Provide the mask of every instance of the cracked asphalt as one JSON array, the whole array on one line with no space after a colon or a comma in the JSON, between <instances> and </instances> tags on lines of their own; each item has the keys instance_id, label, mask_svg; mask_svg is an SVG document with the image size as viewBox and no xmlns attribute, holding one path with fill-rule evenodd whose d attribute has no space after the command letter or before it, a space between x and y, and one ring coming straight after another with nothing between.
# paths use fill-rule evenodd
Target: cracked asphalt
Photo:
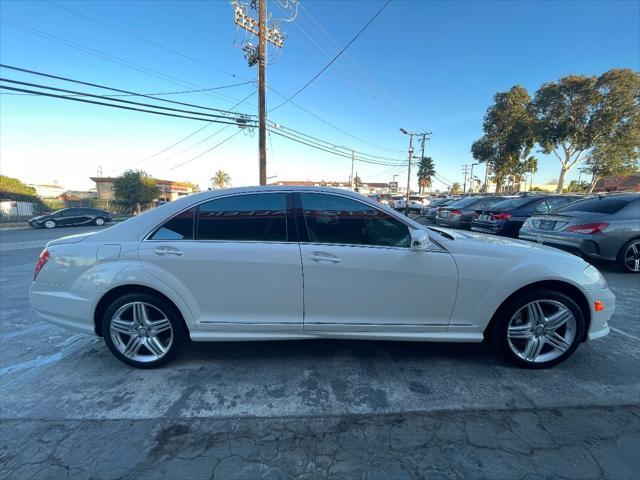
<instances>
[{"instance_id":1,"label":"cracked asphalt","mask_svg":"<svg viewBox=\"0 0 640 480\"><path fill-rule=\"evenodd\" d=\"M417 478L440 479L497 478L640 479L640 277L620 273L615 267L599 265L617 296L617 310L610 324L610 336L581 346L574 356L562 365L543 371L520 370L503 363L486 345L441 344L359 341L324 341L188 344L179 359L164 369L149 371L132 370L114 359L100 340L72 333L41 321L29 310L27 292L37 256L47 239L91 229L72 228L49 231L20 230L0 231L0 478L17 479L56 478L243 479L272 478Z\"/></svg>"}]
</instances>

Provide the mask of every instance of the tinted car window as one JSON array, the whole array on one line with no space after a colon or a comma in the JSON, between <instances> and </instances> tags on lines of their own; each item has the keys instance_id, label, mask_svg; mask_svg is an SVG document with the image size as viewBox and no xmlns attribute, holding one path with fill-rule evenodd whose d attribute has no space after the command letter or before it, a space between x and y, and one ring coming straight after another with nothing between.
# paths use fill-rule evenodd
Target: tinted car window
<instances>
[{"instance_id":1,"label":"tinted car window","mask_svg":"<svg viewBox=\"0 0 640 480\"><path fill-rule=\"evenodd\" d=\"M183 212L172 218L154 232L151 237L152 240L193 240L194 220L194 213L195 209L190 209L190 210Z\"/></svg>"},{"instance_id":2,"label":"tinted car window","mask_svg":"<svg viewBox=\"0 0 640 480\"><path fill-rule=\"evenodd\" d=\"M479 201L480 199L476 197L476 198L472 197L469 197L458 200L450 204L449 206L454 207L464 207L470 205Z\"/></svg>"},{"instance_id":3,"label":"tinted car window","mask_svg":"<svg viewBox=\"0 0 640 480\"><path fill-rule=\"evenodd\" d=\"M519 198L515 198L501 201L492 206L496 209L501 209L505 210L519 208L534 200L529 197L521 197Z\"/></svg>"},{"instance_id":4,"label":"tinted car window","mask_svg":"<svg viewBox=\"0 0 640 480\"><path fill-rule=\"evenodd\" d=\"M401 247L410 247L410 235L408 227L388 214L358 201L334 195L320 194L302 194L302 204L310 241L321 243Z\"/></svg>"},{"instance_id":5,"label":"tinted car window","mask_svg":"<svg viewBox=\"0 0 640 480\"><path fill-rule=\"evenodd\" d=\"M544 200L539 202L534 205L534 210L535 212L544 213L548 212L550 209L550 207L546 200Z\"/></svg>"},{"instance_id":6,"label":"tinted car window","mask_svg":"<svg viewBox=\"0 0 640 480\"><path fill-rule=\"evenodd\" d=\"M599 198L591 198L577 201L558 209L557 212L587 212L608 214L612 214L617 212L626 206L630 200L621 198L611 197L601 197Z\"/></svg>"},{"instance_id":7,"label":"tinted car window","mask_svg":"<svg viewBox=\"0 0 640 480\"><path fill-rule=\"evenodd\" d=\"M196 222L196 234L198 240L272 241L287 241L287 218L286 203L287 193L271 193L269 194L256 194L232 196L214 200L198 206Z\"/></svg>"}]
</instances>

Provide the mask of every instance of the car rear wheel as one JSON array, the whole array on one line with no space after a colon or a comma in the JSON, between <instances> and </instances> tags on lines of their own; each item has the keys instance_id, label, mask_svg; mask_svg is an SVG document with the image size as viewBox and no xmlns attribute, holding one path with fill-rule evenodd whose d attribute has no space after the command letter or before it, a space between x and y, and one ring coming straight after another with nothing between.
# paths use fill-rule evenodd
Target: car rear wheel
<instances>
[{"instance_id":1,"label":"car rear wheel","mask_svg":"<svg viewBox=\"0 0 640 480\"><path fill-rule=\"evenodd\" d=\"M580 308L573 299L563 293L549 290L538 289L516 296L500 308L492 333L494 342L512 363L527 368L547 368L562 362L574 353L584 335L585 320Z\"/></svg>"},{"instance_id":2,"label":"car rear wheel","mask_svg":"<svg viewBox=\"0 0 640 480\"><path fill-rule=\"evenodd\" d=\"M104 225L105 221L103 218L102 218L99 217L94 220L95 225L100 226Z\"/></svg>"},{"instance_id":3,"label":"car rear wheel","mask_svg":"<svg viewBox=\"0 0 640 480\"><path fill-rule=\"evenodd\" d=\"M105 342L110 350L119 360L134 367L147 369L159 367L166 364L178 355L186 337L186 330L180 315L173 306L161 298L154 295L142 293L135 293L122 296L117 299L106 309L102 322L102 331Z\"/></svg>"},{"instance_id":4,"label":"car rear wheel","mask_svg":"<svg viewBox=\"0 0 640 480\"><path fill-rule=\"evenodd\" d=\"M626 273L640 273L640 239L632 239L623 246L618 254L618 263Z\"/></svg>"},{"instance_id":5,"label":"car rear wheel","mask_svg":"<svg viewBox=\"0 0 640 480\"><path fill-rule=\"evenodd\" d=\"M50 229L55 228L56 226L56 222L52 220L47 220L44 224L45 228Z\"/></svg>"}]
</instances>

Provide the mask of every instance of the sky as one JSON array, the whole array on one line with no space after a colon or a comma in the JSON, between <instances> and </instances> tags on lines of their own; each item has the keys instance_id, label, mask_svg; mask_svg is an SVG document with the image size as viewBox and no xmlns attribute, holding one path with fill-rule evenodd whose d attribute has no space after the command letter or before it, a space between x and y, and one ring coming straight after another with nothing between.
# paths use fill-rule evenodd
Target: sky
<instances>
[{"instance_id":1,"label":"sky","mask_svg":"<svg viewBox=\"0 0 640 480\"><path fill-rule=\"evenodd\" d=\"M337 145L382 157L406 160L409 139L399 129L433 132L424 152L434 159L439 179L433 187L444 190L451 182L462 182L461 165L473 163L469 146L482 135L482 119L495 94L520 83L533 95L540 85L569 74L598 75L612 68L640 69L640 1L393 1L330 67L293 100L315 117L290 103L267 115L270 120ZM171 92L232 85L256 79L256 67L249 67L240 48L247 36L233 24L233 6L227 1L1 1L0 63L142 93ZM68 189L86 189L95 185L88 178L97 174L117 175L128 168L140 168L158 178L196 182L205 189L216 170L228 171L234 186L258 184L258 134L244 129L221 145L211 149L238 131L237 127L214 124L116 109L33 95L8 95L4 90L0 98L0 173L31 183L57 183ZM301 1L295 20L279 24L286 36L284 49L269 48L267 110L283 101L272 89L288 97L321 70L385 3L381 1ZM272 180L348 180L351 161L270 134L267 144L267 176ZM163 97L213 108L229 109L256 89L251 83L222 89ZM406 168L356 162L357 175L365 182L406 181ZM2 69L2 77L103 94L109 92ZM559 176L559 160L539 154L539 170L532 183L544 183ZM249 114L257 114L256 94L231 110ZM283 0L267 0L274 18L284 18ZM572 170L569 180L578 178L578 169ZM474 171L483 179L484 165ZM418 188L414 172L411 188ZM167 148L191 134L174 148Z\"/></svg>"}]
</instances>

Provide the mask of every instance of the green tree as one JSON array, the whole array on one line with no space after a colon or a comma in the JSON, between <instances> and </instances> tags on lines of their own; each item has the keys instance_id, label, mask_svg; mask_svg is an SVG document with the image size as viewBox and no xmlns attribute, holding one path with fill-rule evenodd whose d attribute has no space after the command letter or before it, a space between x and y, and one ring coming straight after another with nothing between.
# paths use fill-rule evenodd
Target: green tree
<instances>
[{"instance_id":1,"label":"green tree","mask_svg":"<svg viewBox=\"0 0 640 480\"><path fill-rule=\"evenodd\" d=\"M221 170L217 170L211 180L213 188L218 188L220 189L225 188L231 185L231 178L228 173Z\"/></svg>"},{"instance_id":2,"label":"green tree","mask_svg":"<svg viewBox=\"0 0 640 480\"><path fill-rule=\"evenodd\" d=\"M460 184L461 183L456 182L455 181L451 187L451 194L458 194L462 193L462 188Z\"/></svg>"},{"instance_id":3,"label":"green tree","mask_svg":"<svg viewBox=\"0 0 640 480\"><path fill-rule=\"evenodd\" d=\"M34 188L28 186L18 179L2 175L0 175L0 197L1 199L32 201L36 196L36 192Z\"/></svg>"},{"instance_id":4,"label":"green tree","mask_svg":"<svg viewBox=\"0 0 640 480\"><path fill-rule=\"evenodd\" d=\"M431 187L432 181L432 177L435 176L435 166L434 162L432 158L427 156L428 157L422 157L419 163L418 169L418 173L419 193L422 194L424 193L425 189Z\"/></svg>"},{"instance_id":5,"label":"green tree","mask_svg":"<svg viewBox=\"0 0 640 480\"><path fill-rule=\"evenodd\" d=\"M533 106L537 120L536 126L537 138L543 152L547 154L553 153L562 164L556 192L562 192L566 175L577 163L585 159L587 153L597 145L610 139L615 139L626 143L634 141L628 137L637 136L638 123L640 119L640 75L630 69L613 69L598 77L572 75L561 78L558 82L549 82L542 85L535 95Z\"/></svg>"},{"instance_id":6,"label":"green tree","mask_svg":"<svg viewBox=\"0 0 640 480\"><path fill-rule=\"evenodd\" d=\"M612 176L623 176L640 170L640 153L639 149L623 142L608 141L599 143L589 154L585 162L585 166L581 171L591 174L592 178L588 188L589 193L593 192L597 182L603 177Z\"/></svg>"},{"instance_id":7,"label":"green tree","mask_svg":"<svg viewBox=\"0 0 640 480\"><path fill-rule=\"evenodd\" d=\"M153 179L145 172L138 170L128 170L114 180L114 192L117 199L126 202L132 211L135 206L135 210L138 214L141 209L141 204L149 203L159 196L160 190Z\"/></svg>"},{"instance_id":8,"label":"green tree","mask_svg":"<svg viewBox=\"0 0 640 480\"><path fill-rule=\"evenodd\" d=\"M490 162L492 166L494 179L496 183L496 191L500 192L505 178L518 172L522 167L521 163L527 160L535 142L534 131L535 124L531 109L531 99L526 89L520 85L512 87L509 91L497 93L494 97L494 103L488 109L483 122L483 136L472 144L471 151L474 158L480 162Z\"/></svg>"},{"instance_id":9,"label":"green tree","mask_svg":"<svg viewBox=\"0 0 640 480\"><path fill-rule=\"evenodd\" d=\"M589 184L585 181L581 181L579 182L576 180L572 180L567 188L564 189L564 193L582 193L587 192L589 188Z\"/></svg>"}]
</instances>

